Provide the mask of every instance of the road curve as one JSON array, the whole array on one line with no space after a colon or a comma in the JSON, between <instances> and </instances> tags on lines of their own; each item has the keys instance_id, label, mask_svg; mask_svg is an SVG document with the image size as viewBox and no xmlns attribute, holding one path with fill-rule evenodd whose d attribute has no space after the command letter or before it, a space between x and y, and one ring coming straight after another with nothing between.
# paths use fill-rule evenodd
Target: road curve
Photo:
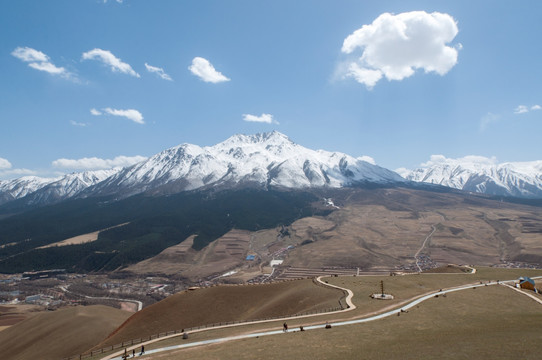
<instances>
[{"instance_id":1,"label":"road curve","mask_svg":"<svg viewBox=\"0 0 542 360\"><path fill-rule=\"evenodd\" d=\"M315 279L324 286L343 290L348 294L345 300L347 305L346 309L339 310L314 314L283 317L266 320L259 320L234 324L225 325L206 328L190 331L190 333L200 332L217 329L235 327L261 323L274 322L282 320L300 319L310 317L314 317L340 313L342 313L353 310L357 307L351 302L354 295L350 289L345 288L327 283L320 279L324 276L320 276ZM139 348L143 345L147 345L155 342L162 341L169 338L182 336L182 333L179 333L150 340L139 344L135 346L131 346L126 349L130 351ZM122 354L124 354L124 349L115 353L102 358L100 360L118 359L122 359ZM151 353L150 351L146 351L145 354ZM280 329L278 333L283 332ZM190 344L196 344L195 342Z\"/></svg>"},{"instance_id":2,"label":"road curve","mask_svg":"<svg viewBox=\"0 0 542 360\"><path fill-rule=\"evenodd\" d=\"M368 317L346 321L330 322L329 325L333 326L340 326L358 324L364 323L381 319L391 316L396 316L411 309L419 304L436 296L463 290L495 285L501 285L504 283L514 282L514 280L507 280L507 281L483 283L479 284L469 284L438 291L419 297L408 303L383 313ZM265 336L284 334L283 330L270 330L260 332L213 339L165 347L146 351L144 355L149 355L162 352L190 348L198 346L213 344L236 340L254 338ZM352 307L356 307L351 301L353 294L351 290L322 282L320 277L316 280L325 285L348 291L347 304ZM103 360L109 359L118 360L122 360L123 351L115 353L101 359ZM329 323L313 325L304 327L306 331L325 328ZM163 340L168 337L164 337L159 339L128 348L130 350L149 343ZM236 324L238 325L254 324L259 322L251 322L252 323ZM338 312L350 311L353 308L349 308ZM542 277L536 277L532 279L542 278ZM278 319L269 321L277 321ZM173 336L179 336L179 334Z\"/></svg>"}]
</instances>

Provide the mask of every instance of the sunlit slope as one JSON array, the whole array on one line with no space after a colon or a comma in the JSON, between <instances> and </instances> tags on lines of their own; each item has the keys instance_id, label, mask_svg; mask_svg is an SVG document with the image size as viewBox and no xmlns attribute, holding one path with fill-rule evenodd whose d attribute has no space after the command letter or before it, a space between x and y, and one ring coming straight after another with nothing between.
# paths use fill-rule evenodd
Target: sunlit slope
<instances>
[{"instance_id":1,"label":"sunlit slope","mask_svg":"<svg viewBox=\"0 0 542 360\"><path fill-rule=\"evenodd\" d=\"M125 340L136 339L168 331L185 329L196 326L222 322L248 320L276 317L317 310L323 310L338 307L340 298L344 295L342 291L317 285L311 279L304 280L281 282L272 284L233 286L218 286L182 292L171 296L158 303L152 305L135 314L104 342L96 348L117 344Z\"/></svg>"},{"instance_id":2,"label":"sunlit slope","mask_svg":"<svg viewBox=\"0 0 542 360\"><path fill-rule=\"evenodd\" d=\"M0 333L0 356L3 360L30 359L38 359L42 360L53 359L58 359L84 352L106 337L117 327L129 317L131 313L105 306L98 305L94 306L81 306L64 308L56 311L40 313L5 330Z\"/></svg>"}]
</instances>

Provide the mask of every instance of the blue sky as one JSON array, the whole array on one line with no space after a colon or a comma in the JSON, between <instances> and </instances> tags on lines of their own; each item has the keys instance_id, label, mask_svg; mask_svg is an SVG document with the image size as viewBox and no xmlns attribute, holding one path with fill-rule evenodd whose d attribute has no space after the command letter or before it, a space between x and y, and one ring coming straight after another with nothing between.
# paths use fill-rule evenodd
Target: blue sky
<instances>
[{"instance_id":1,"label":"blue sky","mask_svg":"<svg viewBox=\"0 0 542 360\"><path fill-rule=\"evenodd\" d=\"M0 1L0 179L11 179L25 175L54 176L63 173L126 165L182 143L213 145L237 133L249 134L277 130L303 146L372 157L377 164L390 169L416 167L438 154L450 159L475 155L501 162L542 160L540 141L542 126L541 2L537 1L327 1L307 0L285 1L182 1L98 0Z\"/></svg>"}]
</instances>

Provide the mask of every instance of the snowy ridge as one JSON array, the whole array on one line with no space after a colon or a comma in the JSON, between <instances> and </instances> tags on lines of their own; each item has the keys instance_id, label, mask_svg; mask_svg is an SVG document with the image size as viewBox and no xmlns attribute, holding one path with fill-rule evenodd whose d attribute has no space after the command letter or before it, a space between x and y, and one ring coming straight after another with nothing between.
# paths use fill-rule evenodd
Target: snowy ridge
<instances>
[{"instance_id":1,"label":"snowy ridge","mask_svg":"<svg viewBox=\"0 0 542 360\"><path fill-rule=\"evenodd\" d=\"M448 159L441 155L431 156L431 160L415 170L400 169L396 171L406 179L418 182L432 183L468 191L493 195L523 197L531 198L542 197L542 161L497 163L494 159L490 159L483 157L471 156L459 159Z\"/></svg>"},{"instance_id":2,"label":"snowy ridge","mask_svg":"<svg viewBox=\"0 0 542 360\"><path fill-rule=\"evenodd\" d=\"M121 193L129 195L152 190L168 193L205 188L224 188L251 184L263 187L281 187L298 189L312 187L339 187L352 185L361 182L400 182L405 181L395 173L361 159L357 159L343 153L310 150L292 142L286 135L276 132L252 135L235 135L216 145L208 147L186 144L168 149L144 161L122 170L108 179L89 189L85 194L108 194Z\"/></svg>"},{"instance_id":3,"label":"snowy ridge","mask_svg":"<svg viewBox=\"0 0 542 360\"><path fill-rule=\"evenodd\" d=\"M55 178L24 177L8 181L4 181L0 182L0 204L6 203L10 201L24 198L27 205L36 204L54 203L77 195L82 191L91 186L109 177L119 171L119 169L110 169L68 174L61 177Z\"/></svg>"}]
</instances>

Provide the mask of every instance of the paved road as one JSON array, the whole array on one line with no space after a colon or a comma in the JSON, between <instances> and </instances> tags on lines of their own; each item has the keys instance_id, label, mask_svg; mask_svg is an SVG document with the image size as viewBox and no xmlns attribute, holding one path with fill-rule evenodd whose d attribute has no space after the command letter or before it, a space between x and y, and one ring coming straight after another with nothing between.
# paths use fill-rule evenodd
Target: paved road
<instances>
[{"instance_id":1,"label":"paved road","mask_svg":"<svg viewBox=\"0 0 542 360\"><path fill-rule=\"evenodd\" d=\"M378 320L391 316L395 316L412 308L427 300L433 298L438 295L442 295L458 291L480 287L498 285L503 285L514 288L508 284L516 280L507 280L498 283L494 281L489 283L475 284L470 284L447 289L431 293L420 297L404 305L389 311L376 315L364 318L344 321L331 322L329 323L332 327L365 323ZM219 343L236 340L254 338L273 335L286 334L281 330L270 330L256 333L244 334L201 341L165 347L146 351L145 356L162 352L190 348L199 346ZM323 283L320 276L317 280L326 285L346 290L349 294L346 301L348 305L355 308L355 306L351 301L353 294L351 290L328 284ZM307 331L325 328L327 323L303 327ZM120 359L123 351L111 355L101 360L111 359L115 360ZM146 343L131 347L130 346L129 351L134 348L137 349ZM351 307L340 312L353 310ZM542 278L542 276L537 277L532 278L537 279ZM521 291L524 295L531 296ZM539 299L535 299L539 302L542 303ZM160 340L166 339L162 337ZM246 325L247 323L239 325ZM157 340L151 342L156 342Z\"/></svg>"},{"instance_id":2,"label":"paved road","mask_svg":"<svg viewBox=\"0 0 542 360\"><path fill-rule=\"evenodd\" d=\"M61 289L65 292L70 292L75 295L84 297L88 299L110 300L135 303L137 306L137 311L143 310L142 309L144 304L140 301L131 299L125 299L109 297L93 297L80 294L78 294L69 290L68 290L67 286L60 286Z\"/></svg>"}]
</instances>

